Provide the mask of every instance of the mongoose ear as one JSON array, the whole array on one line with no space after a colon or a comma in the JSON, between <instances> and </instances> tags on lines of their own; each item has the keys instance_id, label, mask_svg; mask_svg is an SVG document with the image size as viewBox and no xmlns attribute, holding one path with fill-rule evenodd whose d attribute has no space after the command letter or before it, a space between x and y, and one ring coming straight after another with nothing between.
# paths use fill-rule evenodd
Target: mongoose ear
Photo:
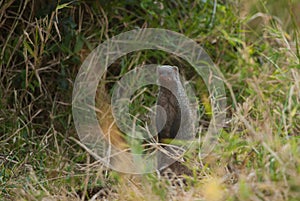
<instances>
[{"instance_id":1,"label":"mongoose ear","mask_svg":"<svg viewBox=\"0 0 300 201\"><path fill-rule=\"evenodd\" d=\"M174 66L172 66L174 71L178 72L178 67Z\"/></svg>"}]
</instances>

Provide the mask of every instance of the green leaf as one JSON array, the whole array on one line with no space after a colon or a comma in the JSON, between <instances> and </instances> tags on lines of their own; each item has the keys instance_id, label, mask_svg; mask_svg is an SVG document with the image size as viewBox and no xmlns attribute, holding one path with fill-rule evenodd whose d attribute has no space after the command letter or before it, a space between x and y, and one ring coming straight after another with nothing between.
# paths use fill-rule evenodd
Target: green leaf
<instances>
[{"instance_id":1,"label":"green leaf","mask_svg":"<svg viewBox=\"0 0 300 201\"><path fill-rule=\"evenodd\" d=\"M26 41L25 39L23 42L23 43L25 50L29 52L31 56L35 57L34 56L34 52L30 46Z\"/></svg>"},{"instance_id":2,"label":"green leaf","mask_svg":"<svg viewBox=\"0 0 300 201\"><path fill-rule=\"evenodd\" d=\"M74 49L74 53L78 53L82 48L84 43L84 39L83 39L82 35L77 35L76 39L76 43Z\"/></svg>"}]
</instances>

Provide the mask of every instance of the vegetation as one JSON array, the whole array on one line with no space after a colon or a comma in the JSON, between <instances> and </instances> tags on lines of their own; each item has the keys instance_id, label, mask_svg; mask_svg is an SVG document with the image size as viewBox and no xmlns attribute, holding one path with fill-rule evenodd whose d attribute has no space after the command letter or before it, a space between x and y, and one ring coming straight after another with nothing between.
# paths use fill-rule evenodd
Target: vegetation
<instances>
[{"instance_id":1,"label":"vegetation","mask_svg":"<svg viewBox=\"0 0 300 201\"><path fill-rule=\"evenodd\" d=\"M300 55L299 35L300 15L296 12L300 7L299 1L294 0L238 2L232 1L181 0L159 1L141 0L107 1L103 0L91 1L38 1L5 0L0 2L0 163L0 200L93 200L97 199L108 200L207 200L211 201L228 200L284 200L295 201L300 200ZM193 157L185 164L193 170L194 175L185 177L185 184L161 177L157 173L142 175L128 175L109 170L99 163L78 143L78 139L72 118L72 94L73 84L80 66L88 54L101 43L113 36L135 28L165 28L181 33L201 44L224 75L228 100L227 124L220 137L218 144L210 155L204 158ZM200 109L205 120L209 119L208 109L210 106L200 77L196 77L191 67L185 62L172 55L159 51L150 50L131 53L114 63L107 74L107 91L111 94L114 82L134 67L144 63L156 63L173 64L179 66L185 78L192 83L203 106ZM158 89L154 87L136 99L150 106L154 101L152 92ZM135 113L143 113L145 108L137 108L134 103L131 109ZM197 155L199 150L195 150L193 154Z\"/></svg>"}]
</instances>

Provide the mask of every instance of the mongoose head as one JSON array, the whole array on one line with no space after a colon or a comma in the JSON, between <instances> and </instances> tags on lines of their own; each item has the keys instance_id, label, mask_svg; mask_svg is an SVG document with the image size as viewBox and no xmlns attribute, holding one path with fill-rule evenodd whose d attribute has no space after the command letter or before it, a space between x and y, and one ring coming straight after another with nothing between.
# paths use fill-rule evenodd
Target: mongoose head
<instances>
[{"instance_id":1,"label":"mongoose head","mask_svg":"<svg viewBox=\"0 0 300 201\"><path fill-rule=\"evenodd\" d=\"M174 66L165 65L158 67L158 71L159 83L163 86L167 86L172 87L175 83L175 85L178 84L179 78L178 68Z\"/></svg>"}]
</instances>

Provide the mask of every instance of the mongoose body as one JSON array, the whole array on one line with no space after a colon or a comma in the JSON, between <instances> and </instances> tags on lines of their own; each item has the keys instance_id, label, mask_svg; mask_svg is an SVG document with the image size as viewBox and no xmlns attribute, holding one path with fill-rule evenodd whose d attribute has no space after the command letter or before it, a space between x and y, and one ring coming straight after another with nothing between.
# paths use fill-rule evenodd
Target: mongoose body
<instances>
[{"instance_id":1,"label":"mongoose body","mask_svg":"<svg viewBox=\"0 0 300 201\"><path fill-rule=\"evenodd\" d=\"M156 113L156 127L158 131L158 136L159 142L163 143L169 139L170 140L174 139L179 140L191 140L194 136L194 125L193 112L190 106L189 100L186 91L183 86L180 79L179 74L178 68L173 66L160 66L158 69L158 81L160 86L158 98L157 105L161 107L165 112L158 109ZM176 161L167 155L160 152L158 156L158 168L159 170L163 169L172 163ZM174 146L172 149L165 146L165 149L173 155L178 155L182 154L181 148L179 146L177 151L174 151Z\"/></svg>"},{"instance_id":2,"label":"mongoose body","mask_svg":"<svg viewBox=\"0 0 300 201\"><path fill-rule=\"evenodd\" d=\"M172 139L186 140L190 139L194 137L193 120L193 113L188 99L187 94L181 82L179 75L178 68L173 66L160 66L158 69L159 86L160 84L158 99L156 104L164 109L166 116L165 122L161 119L163 116L159 110L156 116L156 124L158 128L162 128L158 135L160 141L167 138ZM160 125L164 122L166 125Z\"/></svg>"}]
</instances>

